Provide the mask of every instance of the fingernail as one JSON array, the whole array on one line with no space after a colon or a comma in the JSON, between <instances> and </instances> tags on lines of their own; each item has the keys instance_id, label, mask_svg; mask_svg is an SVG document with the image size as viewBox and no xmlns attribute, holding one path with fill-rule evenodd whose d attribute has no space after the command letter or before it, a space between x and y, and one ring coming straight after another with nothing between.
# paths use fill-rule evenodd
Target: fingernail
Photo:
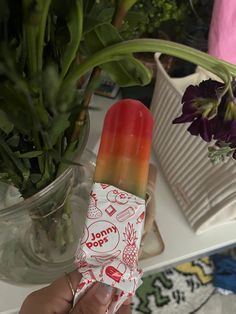
<instances>
[{"instance_id":1,"label":"fingernail","mask_svg":"<svg viewBox=\"0 0 236 314\"><path fill-rule=\"evenodd\" d=\"M99 283L95 292L95 295L97 299L101 304L106 305L108 304L111 299L112 295L112 290L113 290L111 286L101 283Z\"/></svg>"}]
</instances>

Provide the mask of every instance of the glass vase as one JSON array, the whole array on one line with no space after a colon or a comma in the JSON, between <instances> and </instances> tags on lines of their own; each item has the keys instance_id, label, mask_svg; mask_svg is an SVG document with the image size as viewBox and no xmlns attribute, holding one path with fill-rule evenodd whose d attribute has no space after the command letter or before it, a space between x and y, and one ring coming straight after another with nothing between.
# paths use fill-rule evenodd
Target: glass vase
<instances>
[{"instance_id":1,"label":"glass vase","mask_svg":"<svg viewBox=\"0 0 236 314\"><path fill-rule=\"evenodd\" d=\"M79 160L80 165L67 168L57 179L45 188L31 197L21 201L11 206L0 210L0 279L11 283L18 284L26 283L35 284L48 283L55 279L64 273L74 269L73 261L78 242L82 232L89 199L89 195L93 179L93 174L95 167L95 155L86 149ZM19 201L19 196L13 188L4 186L5 192L1 189L3 197L8 197L8 203Z\"/></svg>"}]
</instances>

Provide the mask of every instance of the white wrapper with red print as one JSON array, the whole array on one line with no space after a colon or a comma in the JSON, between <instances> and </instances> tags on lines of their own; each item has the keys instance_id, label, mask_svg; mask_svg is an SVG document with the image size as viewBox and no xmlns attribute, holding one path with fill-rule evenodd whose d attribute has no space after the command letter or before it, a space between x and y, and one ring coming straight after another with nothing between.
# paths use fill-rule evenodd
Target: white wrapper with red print
<instances>
[{"instance_id":1,"label":"white wrapper with red print","mask_svg":"<svg viewBox=\"0 0 236 314\"><path fill-rule=\"evenodd\" d=\"M145 200L110 185L106 184L95 183L90 194L90 202L83 234L76 255L75 263L78 270L82 275L82 279L77 289L74 301L74 305L88 288L96 281L102 282L116 288L114 297L107 313L111 314L116 312L126 299L134 294L136 290L141 283L142 270L138 267L138 253L145 215Z\"/></svg>"}]
</instances>

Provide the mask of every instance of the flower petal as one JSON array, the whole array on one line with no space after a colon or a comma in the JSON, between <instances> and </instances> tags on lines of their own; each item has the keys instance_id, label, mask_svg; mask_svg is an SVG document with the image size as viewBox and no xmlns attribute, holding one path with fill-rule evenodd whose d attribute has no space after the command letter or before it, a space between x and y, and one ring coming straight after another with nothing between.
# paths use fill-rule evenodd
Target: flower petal
<instances>
[{"instance_id":1,"label":"flower petal","mask_svg":"<svg viewBox=\"0 0 236 314\"><path fill-rule=\"evenodd\" d=\"M191 122L196 118L196 114L195 113L192 113L188 114L183 114L180 116L176 118L171 122L174 124L183 123L187 122Z\"/></svg>"},{"instance_id":2,"label":"flower petal","mask_svg":"<svg viewBox=\"0 0 236 314\"><path fill-rule=\"evenodd\" d=\"M199 85L199 88L201 92L201 97L206 98L213 98L217 99L218 98L219 88L221 88L225 85L223 83L210 79L202 81Z\"/></svg>"},{"instance_id":3,"label":"flower petal","mask_svg":"<svg viewBox=\"0 0 236 314\"><path fill-rule=\"evenodd\" d=\"M187 87L183 95L182 99L182 103L191 103L193 99L200 97L201 97L201 92L198 86L191 85Z\"/></svg>"},{"instance_id":4,"label":"flower petal","mask_svg":"<svg viewBox=\"0 0 236 314\"><path fill-rule=\"evenodd\" d=\"M209 120L204 118L199 118L194 121L193 122L188 129L191 135L195 135L196 136L200 135L203 140L207 142L210 142L212 138L212 132L211 125Z\"/></svg>"}]
</instances>

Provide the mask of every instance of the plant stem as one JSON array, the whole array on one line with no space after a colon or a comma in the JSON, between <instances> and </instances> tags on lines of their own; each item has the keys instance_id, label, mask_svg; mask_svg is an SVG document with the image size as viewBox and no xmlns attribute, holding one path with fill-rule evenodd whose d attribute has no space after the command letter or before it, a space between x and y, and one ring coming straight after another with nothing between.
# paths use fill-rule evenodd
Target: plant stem
<instances>
[{"instance_id":1,"label":"plant stem","mask_svg":"<svg viewBox=\"0 0 236 314\"><path fill-rule=\"evenodd\" d=\"M74 129L71 138L71 142L72 142L78 139L80 134L81 127L83 127L86 120L86 111L88 107L93 93L95 88L93 87L96 86L100 76L101 70L99 67L95 67L92 72L91 76L85 90L84 97L82 104L82 106L83 110L80 113L75 123Z\"/></svg>"},{"instance_id":2,"label":"plant stem","mask_svg":"<svg viewBox=\"0 0 236 314\"><path fill-rule=\"evenodd\" d=\"M35 35L35 31L33 26L27 26L26 32L27 40L28 59L29 73L32 75L36 73L37 71L37 65L36 52L37 54Z\"/></svg>"},{"instance_id":3,"label":"plant stem","mask_svg":"<svg viewBox=\"0 0 236 314\"><path fill-rule=\"evenodd\" d=\"M117 28L119 28L122 24L126 15L131 8L137 1L138 0L121 0L116 2L118 2L118 3L116 7L115 14L113 18L113 20L112 24Z\"/></svg>"},{"instance_id":4,"label":"plant stem","mask_svg":"<svg viewBox=\"0 0 236 314\"><path fill-rule=\"evenodd\" d=\"M117 12L114 17L113 23L112 23L116 28L117 26L117 28L121 26L123 21L126 14L127 13L123 7L119 8L121 10L117 11Z\"/></svg>"},{"instance_id":5,"label":"plant stem","mask_svg":"<svg viewBox=\"0 0 236 314\"><path fill-rule=\"evenodd\" d=\"M39 73L42 72L43 66L43 53L44 47L45 33L47 21L49 14L48 15L50 5L52 0L43 0L41 4L42 8L41 9L42 11L41 16L38 33L37 44L38 51L37 60L37 69ZM43 97L42 88L38 86L37 88L39 94L37 110L41 121L44 125L47 125L48 121L48 114L44 107L43 101Z\"/></svg>"},{"instance_id":6,"label":"plant stem","mask_svg":"<svg viewBox=\"0 0 236 314\"><path fill-rule=\"evenodd\" d=\"M76 28L75 25L68 25L69 28L72 28L70 34L71 38L70 37L70 41L67 45L67 49L65 50L65 54L62 59L62 65L61 78L63 79L76 56L77 51L82 37L83 23L83 1L79 0L75 0L77 1L74 1L75 6L73 14L74 15L74 19L77 23L76 22ZM72 31L75 27L76 31L76 37L75 35Z\"/></svg>"},{"instance_id":7,"label":"plant stem","mask_svg":"<svg viewBox=\"0 0 236 314\"><path fill-rule=\"evenodd\" d=\"M87 59L79 65L73 67L65 79L62 89L66 88L77 81L77 79L96 66L113 61L117 61L125 58L127 54L139 52L158 52L177 57L201 66L202 67L216 75L225 81L228 75L222 69L223 66L232 76L236 76L236 66L227 62L218 59L203 52L181 44L159 39L138 39L136 40L128 40L105 48L99 51Z\"/></svg>"},{"instance_id":8,"label":"plant stem","mask_svg":"<svg viewBox=\"0 0 236 314\"><path fill-rule=\"evenodd\" d=\"M28 64L28 70L30 75L34 75L37 71L37 53L36 40L38 33L38 27L37 23L33 24L30 20L29 22L33 3L32 0L25 0L23 1L24 15L24 33L26 37L27 54Z\"/></svg>"},{"instance_id":9,"label":"plant stem","mask_svg":"<svg viewBox=\"0 0 236 314\"><path fill-rule=\"evenodd\" d=\"M38 47L38 71L40 72L42 71L43 61L43 55L44 41L46 25L48 14L49 9L51 2L51 0L44 0L43 3L43 7L41 19L39 27L38 42L37 49Z\"/></svg>"},{"instance_id":10,"label":"plant stem","mask_svg":"<svg viewBox=\"0 0 236 314\"><path fill-rule=\"evenodd\" d=\"M84 125L86 117L86 111L89 105L92 95L97 84L98 84L101 72L101 68L97 66L93 68L93 69L87 85L86 88L83 102L82 103L82 108L84 108L80 113L76 121L74 129L72 135L71 140L72 142L77 139L79 138L80 130L83 125ZM137 0L130 0L126 1L126 3L124 1L120 1L118 6L116 6L116 10L113 18L112 25L116 27L117 28L121 26L125 16L130 8ZM126 8L125 9L125 4L128 7Z\"/></svg>"}]
</instances>

